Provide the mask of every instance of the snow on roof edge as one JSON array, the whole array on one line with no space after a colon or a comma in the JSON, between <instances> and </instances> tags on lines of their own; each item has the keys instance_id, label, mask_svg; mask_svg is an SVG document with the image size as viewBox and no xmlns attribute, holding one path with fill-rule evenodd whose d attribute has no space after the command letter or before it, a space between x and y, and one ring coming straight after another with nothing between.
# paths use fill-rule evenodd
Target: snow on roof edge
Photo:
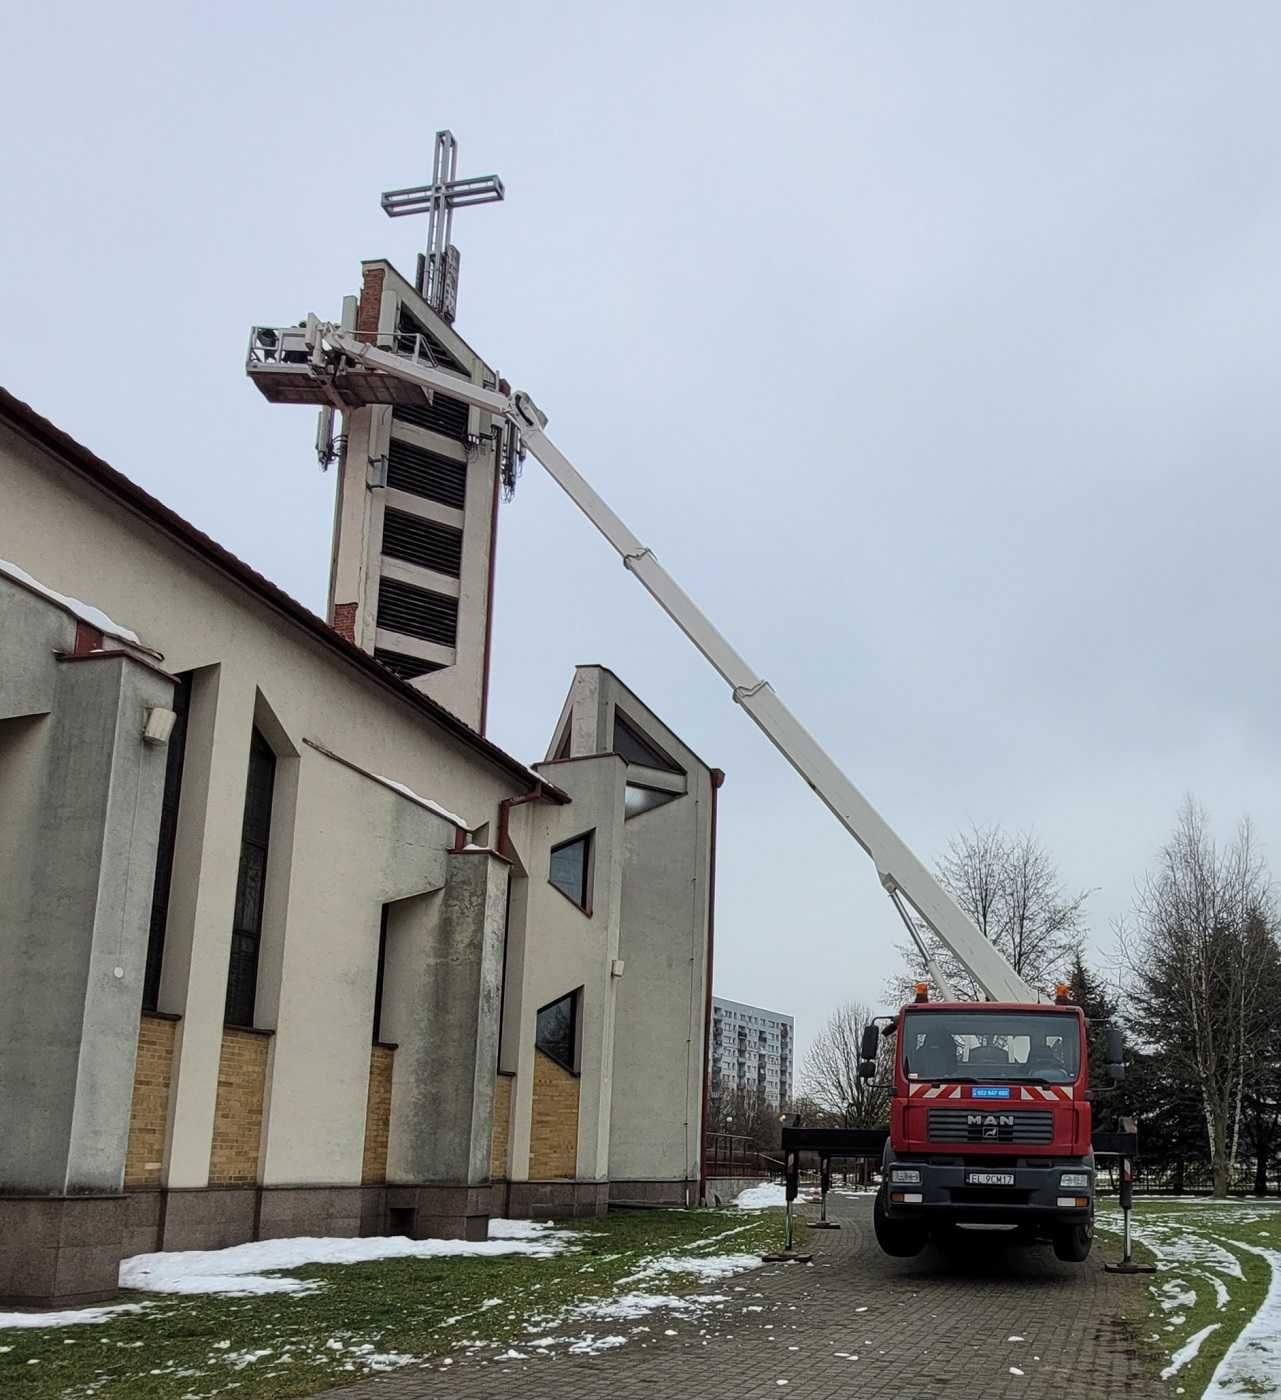
<instances>
[{"instance_id":1,"label":"snow on roof edge","mask_svg":"<svg viewBox=\"0 0 1281 1400\"><path fill-rule=\"evenodd\" d=\"M104 612L93 605L76 598L61 593L42 583L24 569L9 561L0 559L0 573L48 599L98 631L139 647L144 646L138 634L131 629L115 622Z\"/></svg>"}]
</instances>

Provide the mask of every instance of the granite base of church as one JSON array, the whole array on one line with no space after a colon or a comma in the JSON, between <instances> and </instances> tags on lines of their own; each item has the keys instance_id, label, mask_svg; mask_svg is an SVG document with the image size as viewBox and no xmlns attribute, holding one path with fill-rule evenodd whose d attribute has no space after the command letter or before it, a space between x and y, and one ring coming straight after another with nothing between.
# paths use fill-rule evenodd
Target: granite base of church
<instances>
[{"instance_id":1,"label":"granite base of church","mask_svg":"<svg viewBox=\"0 0 1281 1400\"><path fill-rule=\"evenodd\" d=\"M253 1241L304 1236L337 1237L404 1235L414 1239L441 1238L475 1241L487 1238L492 1187L444 1184L285 1187L223 1186L194 1189L140 1189L112 1197L0 1197L0 1307L63 1308L109 1300L117 1296L120 1260L137 1254L166 1251L219 1249Z\"/></svg>"},{"instance_id":2,"label":"granite base of church","mask_svg":"<svg viewBox=\"0 0 1281 1400\"><path fill-rule=\"evenodd\" d=\"M609 1183L558 1179L537 1181L495 1181L492 1188L492 1209L494 1215L517 1219L598 1218L607 1215L609 1199Z\"/></svg>"},{"instance_id":3,"label":"granite base of church","mask_svg":"<svg viewBox=\"0 0 1281 1400\"><path fill-rule=\"evenodd\" d=\"M126 1197L117 1196L0 1196L0 1306L22 1308L72 1307L106 1300L116 1296L119 1261L123 1256Z\"/></svg>"}]
</instances>

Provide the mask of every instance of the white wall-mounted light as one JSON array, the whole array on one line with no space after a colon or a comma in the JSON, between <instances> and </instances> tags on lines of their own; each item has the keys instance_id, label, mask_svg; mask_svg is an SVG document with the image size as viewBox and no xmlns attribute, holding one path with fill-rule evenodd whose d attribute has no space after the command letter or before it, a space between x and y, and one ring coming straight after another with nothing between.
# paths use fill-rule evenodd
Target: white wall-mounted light
<instances>
[{"instance_id":1,"label":"white wall-mounted light","mask_svg":"<svg viewBox=\"0 0 1281 1400\"><path fill-rule=\"evenodd\" d=\"M176 712L170 709L149 706L145 711L145 719L142 737L145 743L163 745L168 742L177 718Z\"/></svg>"}]
</instances>

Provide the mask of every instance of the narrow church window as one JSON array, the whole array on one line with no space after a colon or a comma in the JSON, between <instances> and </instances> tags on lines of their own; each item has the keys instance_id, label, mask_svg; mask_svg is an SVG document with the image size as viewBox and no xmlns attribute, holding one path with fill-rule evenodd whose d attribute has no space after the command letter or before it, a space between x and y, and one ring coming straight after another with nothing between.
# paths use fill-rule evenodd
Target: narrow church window
<instances>
[{"instance_id":1,"label":"narrow church window","mask_svg":"<svg viewBox=\"0 0 1281 1400\"><path fill-rule=\"evenodd\" d=\"M380 926L377 953L376 978L372 1040L374 1044L380 1043L382 1036L382 1017L387 941L389 905L384 904L381 909Z\"/></svg>"},{"instance_id":2,"label":"narrow church window","mask_svg":"<svg viewBox=\"0 0 1281 1400\"><path fill-rule=\"evenodd\" d=\"M550 857L549 882L585 911L589 907L590 890L590 872L591 832L553 848Z\"/></svg>"},{"instance_id":3,"label":"narrow church window","mask_svg":"<svg viewBox=\"0 0 1281 1400\"><path fill-rule=\"evenodd\" d=\"M685 772L682 768L623 717L619 711L615 710L614 721L613 751L623 757L628 763L678 773Z\"/></svg>"},{"instance_id":4,"label":"narrow church window","mask_svg":"<svg viewBox=\"0 0 1281 1400\"><path fill-rule=\"evenodd\" d=\"M537 1048L571 1072L575 1072L577 1006L578 992L575 991L541 1008L537 1014L535 1043Z\"/></svg>"},{"instance_id":5,"label":"narrow church window","mask_svg":"<svg viewBox=\"0 0 1281 1400\"><path fill-rule=\"evenodd\" d=\"M252 735L239 867L236 892L226 1000L225 1020L228 1025L252 1027L254 1023L257 972L265 893L269 836L276 763L275 754L256 728Z\"/></svg>"},{"instance_id":6,"label":"narrow church window","mask_svg":"<svg viewBox=\"0 0 1281 1400\"><path fill-rule=\"evenodd\" d=\"M187 673L177 677L172 704L177 717L167 745L166 763L143 988L142 1009L152 1011L157 1010L163 961L165 936L169 905L191 688L191 675Z\"/></svg>"}]
</instances>

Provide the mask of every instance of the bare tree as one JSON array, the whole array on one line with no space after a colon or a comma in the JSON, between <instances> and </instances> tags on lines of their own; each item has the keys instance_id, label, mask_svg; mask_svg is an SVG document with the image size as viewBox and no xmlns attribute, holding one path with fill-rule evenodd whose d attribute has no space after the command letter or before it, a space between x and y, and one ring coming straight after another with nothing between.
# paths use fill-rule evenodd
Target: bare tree
<instances>
[{"instance_id":1,"label":"bare tree","mask_svg":"<svg viewBox=\"0 0 1281 1400\"><path fill-rule=\"evenodd\" d=\"M881 1127L888 1122L891 1076L891 1051L886 1047L878 1057L876 1074L870 1081L858 1078L862 1035L873 1017L867 1008L855 1002L847 1002L836 1009L807 1052L800 1078L804 1092L821 1111L837 1122L850 1127Z\"/></svg>"},{"instance_id":2,"label":"bare tree","mask_svg":"<svg viewBox=\"0 0 1281 1400\"><path fill-rule=\"evenodd\" d=\"M1132 920L1118 929L1122 961L1130 976L1127 990L1134 1029L1156 1049L1172 1072L1195 1087L1203 1113L1216 1197L1227 1193L1239 1145L1247 1088L1270 1053L1278 958L1275 898L1269 872L1256 846L1249 820L1242 820L1230 845L1220 850L1209 831L1206 811L1189 796L1180 809L1173 832L1138 891Z\"/></svg>"},{"instance_id":3,"label":"bare tree","mask_svg":"<svg viewBox=\"0 0 1281 1400\"><path fill-rule=\"evenodd\" d=\"M1031 985L1046 987L1063 973L1085 933L1084 907L1090 891L1066 894L1053 858L1030 832L1009 836L997 825L982 828L976 826L954 838L936 865L937 877L978 929ZM921 934L958 996L979 998L981 990L959 960L921 926ZM919 951L912 945L900 947L911 972L894 983L893 991L902 998L911 982L929 977Z\"/></svg>"},{"instance_id":4,"label":"bare tree","mask_svg":"<svg viewBox=\"0 0 1281 1400\"><path fill-rule=\"evenodd\" d=\"M709 1102L708 1130L712 1133L723 1133L747 1140L754 1151L769 1152L777 1150L780 1140L780 1106L769 1101L762 1090L746 1086L736 1087L712 1097Z\"/></svg>"}]
</instances>

